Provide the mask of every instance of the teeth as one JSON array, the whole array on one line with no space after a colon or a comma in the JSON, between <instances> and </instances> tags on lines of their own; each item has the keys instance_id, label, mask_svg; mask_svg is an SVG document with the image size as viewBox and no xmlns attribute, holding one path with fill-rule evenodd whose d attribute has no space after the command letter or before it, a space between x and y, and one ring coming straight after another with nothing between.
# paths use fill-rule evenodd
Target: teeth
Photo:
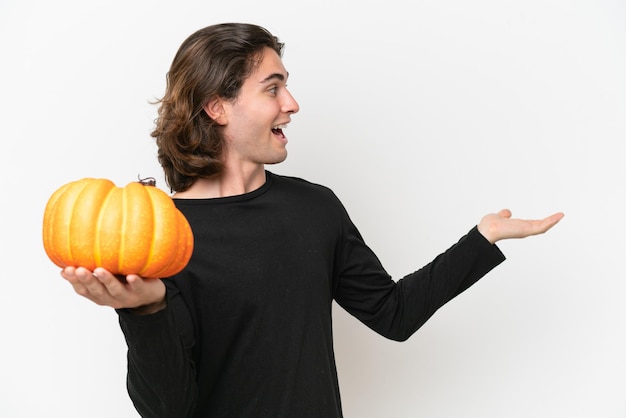
<instances>
[{"instance_id":1,"label":"teeth","mask_svg":"<svg viewBox=\"0 0 626 418\"><path fill-rule=\"evenodd\" d=\"M285 129L287 125L285 124L281 124L283 125L278 125L272 128L273 129Z\"/></svg>"}]
</instances>

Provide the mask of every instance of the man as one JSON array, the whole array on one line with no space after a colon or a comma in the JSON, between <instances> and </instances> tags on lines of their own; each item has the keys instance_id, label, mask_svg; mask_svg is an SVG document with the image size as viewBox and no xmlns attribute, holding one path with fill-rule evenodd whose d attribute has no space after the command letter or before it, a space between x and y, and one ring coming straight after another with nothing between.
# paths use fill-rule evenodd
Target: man
<instances>
[{"instance_id":1,"label":"man","mask_svg":"<svg viewBox=\"0 0 626 418\"><path fill-rule=\"evenodd\" d=\"M509 210L487 215L458 242L425 267L394 282L365 243L339 200L330 189L294 177L278 176L266 170L266 165L280 163L287 157L285 128L300 108L287 89L288 74L281 59L283 45L264 28L245 24L220 24L201 29L184 41L173 61L154 133L159 149L159 158L176 204L189 220L194 234L194 253L187 267L172 279L146 279L130 274L123 283L103 269L65 268L62 273L78 293L99 304L116 308L128 346L128 391L137 409L143 417L342 417L332 340L331 306L333 300L377 333L400 342L408 338L444 304L462 292L505 259L495 244L500 239L525 237L546 232L562 218L561 212L541 220L512 219Z\"/></svg>"}]
</instances>

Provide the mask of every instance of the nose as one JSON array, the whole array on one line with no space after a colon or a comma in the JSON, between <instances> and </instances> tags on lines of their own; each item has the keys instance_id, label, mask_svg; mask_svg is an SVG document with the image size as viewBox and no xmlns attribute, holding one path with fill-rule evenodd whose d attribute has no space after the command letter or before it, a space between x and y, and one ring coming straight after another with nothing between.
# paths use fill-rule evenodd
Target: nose
<instances>
[{"instance_id":1,"label":"nose","mask_svg":"<svg viewBox=\"0 0 626 418\"><path fill-rule=\"evenodd\" d=\"M285 97L282 106L282 111L285 113L294 114L298 112L299 110L299 106L297 102L291 93L287 90L285 90Z\"/></svg>"}]
</instances>

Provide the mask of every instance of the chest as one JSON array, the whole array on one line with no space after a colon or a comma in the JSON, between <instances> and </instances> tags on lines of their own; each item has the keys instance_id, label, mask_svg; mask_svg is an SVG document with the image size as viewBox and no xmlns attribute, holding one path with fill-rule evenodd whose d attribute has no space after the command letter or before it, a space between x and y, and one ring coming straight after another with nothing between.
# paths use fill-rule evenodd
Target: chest
<instances>
[{"instance_id":1,"label":"chest","mask_svg":"<svg viewBox=\"0 0 626 418\"><path fill-rule=\"evenodd\" d=\"M203 301L202 306L210 306L217 317L231 317L246 312L291 315L301 311L330 305L332 299L333 275L338 237L338 227L321 207L309 207L301 205L291 205L289 211L285 205L258 205L211 209L187 214L195 237L194 253L188 267L192 277L194 297Z\"/></svg>"}]
</instances>

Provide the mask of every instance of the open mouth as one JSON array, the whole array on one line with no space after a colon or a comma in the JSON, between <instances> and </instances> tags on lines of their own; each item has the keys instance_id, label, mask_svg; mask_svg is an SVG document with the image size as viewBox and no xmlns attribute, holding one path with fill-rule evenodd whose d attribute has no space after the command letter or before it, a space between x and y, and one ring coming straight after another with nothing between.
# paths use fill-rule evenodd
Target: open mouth
<instances>
[{"instance_id":1,"label":"open mouth","mask_svg":"<svg viewBox=\"0 0 626 418\"><path fill-rule=\"evenodd\" d=\"M273 128L271 130L274 134L279 136L282 138L286 137L285 136L283 132L284 125L280 125Z\"/></svg>"}]
</instances>

